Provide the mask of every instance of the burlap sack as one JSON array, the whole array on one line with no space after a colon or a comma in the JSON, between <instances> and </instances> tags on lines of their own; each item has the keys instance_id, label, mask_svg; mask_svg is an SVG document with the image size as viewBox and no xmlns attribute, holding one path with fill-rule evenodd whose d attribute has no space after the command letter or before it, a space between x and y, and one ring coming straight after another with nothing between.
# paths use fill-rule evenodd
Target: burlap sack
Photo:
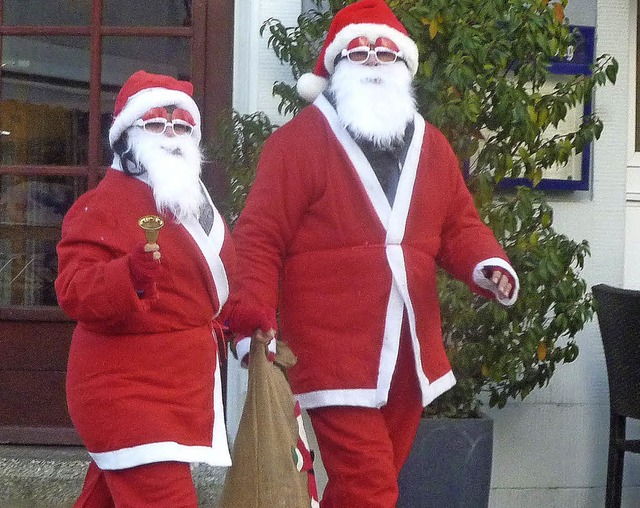
<instances>
[{"instance_id":1,"label":"burlap sack","mask_svg":"<svg viewBox=\"0 0 640 508\"><path fill-rule=\"evenodd\" d=\"M232 465L227 472L221 508L308 508L318 506L311 460L298 406L293 396L283 370L295 364L297 360L285 344L278 343L275 364L268 359L266 346L255 341L251 344L249 367L248 391L232 454Z\"/></svg>"}]
</instances>

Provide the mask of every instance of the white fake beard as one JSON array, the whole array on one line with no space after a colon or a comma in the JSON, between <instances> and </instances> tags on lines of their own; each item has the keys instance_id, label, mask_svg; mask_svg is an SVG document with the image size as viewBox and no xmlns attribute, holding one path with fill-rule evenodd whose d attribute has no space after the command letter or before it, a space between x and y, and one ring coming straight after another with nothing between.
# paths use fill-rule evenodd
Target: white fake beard
<instances>
[{"instance_id":1,"label":"white fake beard","mask_svg":"<svg viewBox=\"0 0 640 508\"><path fill-rule=\"evenodd\" d=\"M202 156L197 144L191 136L177 136L171 137L146 132L141 129L134 128L129 131L129 142L135 157L142 165L146 171L148 182L152 188L156 205L160 213L171 212L176 218L178 222L183 222L190 217L198 217L200 208L204 203L205 198L201 190L200 179Z\"/></svg>"},{"instance_id":2,"label":"white fake beard","mask_svg":"<svg viewBox=\"0 0 640 508\"><path fill-rule=\"evenodd\" d=\"M416 107L413 91L411 74L404 62L397 62L392 64L371 66L354 63L344 59L337 64L328 89L335 99L337 115L342 123L356 139L363 138L383 148L390 147L403 139L407 124L413 119Z\"/></svg>"}]
</instances>

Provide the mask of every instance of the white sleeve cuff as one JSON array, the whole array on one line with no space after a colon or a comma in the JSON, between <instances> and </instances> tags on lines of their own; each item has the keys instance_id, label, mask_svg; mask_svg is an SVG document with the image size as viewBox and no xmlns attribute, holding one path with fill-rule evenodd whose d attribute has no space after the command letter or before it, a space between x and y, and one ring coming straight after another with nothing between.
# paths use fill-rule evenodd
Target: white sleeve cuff
<instances>
[{"instance_id":1,"label":"white sleeve cuff","mask_svg":"<svg viewBox=\"0 0 640 508\"><path fill-rule=\"evenodd\" d=\"M242 368L248 368L248 364L250 348L251 344L251 337L245 337L236 343L236 353ZM276 354L276 340L275 338L270 341L268 345L268 351L271 353Z\"/></svg>"},{"instance_id":2,"label":"white sleeve cuff","mask_svg":"<svg viewBox=\"0 0 640 508\"><path fill-rule=\"evenodd\" d=\"M247 368L248 366L248 357L250 349L251 337L245 337L236 343L236 353L242 367Z\"/></svg>"},{"instance_id":3,"label":"white sleeve cuff","mask_svg":"<svg viewBox=\"0 0 640 508\"><path fill-rule=\"evenodd\" d=\"M494 293L497 299L502 305L509 306L513 305L517 299L519 291L519 280L517 275L509 263L500 258L490 258L477 264L473 271L473 280L477 285ZM505 270L513 277L515 284L511 298L506 298L497 292L497 288L495 284L486 277L483 272L483 269L489 266L497 266Z\"/></svg>"}]
</instances>

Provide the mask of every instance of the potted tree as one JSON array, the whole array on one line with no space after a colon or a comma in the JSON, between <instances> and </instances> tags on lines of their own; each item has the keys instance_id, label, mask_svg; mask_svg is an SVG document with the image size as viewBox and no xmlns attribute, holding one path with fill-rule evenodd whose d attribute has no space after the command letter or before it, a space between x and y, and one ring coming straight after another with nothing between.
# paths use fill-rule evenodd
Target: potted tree
<instances>
[{"instance_id":1,"label":"potted tree","mask_svg":"<svg viewBox=\"0 0 640 508\"><path fill-rule=\"evenodd\" d=\"M603 125L596 115L583 116L580 125L566 134L550 134L550 129L561 123L570 109L591 101L594 89L615 81L618 63L608 55L598 57L587 74L567 76L551 85L550 63L568 56L580 36L563 15L568 0L456 0L387 0L420 50L420 65L415 81L417 102L422 115L445 133L459 158L480 214L499 239L520 276L521 294L515 305L507 309L475 296L465 286L443 272L438 277L445 344L458 383L425 410L425 430L420 429L414 452L418 453L432 441L442 442L445 427L486 420L475 444L484 443L486 469L474 481L471 472L480 470L475 462L444 467L440 461L416 458L421 467L416 473L410 459L401 476L401 506L487 506L491 464L492 422L480 417L482 404L502 408L510 398L524 399L534 388L546 386L558 365L574 361L578 354L575 336L591 318L594 310L592 298L580 273L590 249L587 240L575 241L553 229L553 211L544 193L536 189L546 169L566 163L600 135ZM276 128L262 112L244 116L234 113L232 122L224 126L215 149L216 157L229 169L230 191L227 214L232 223L240 210L253 177L259 151L266 137ZM275 19L266 20L261 29L279 59L290 66L294 79L313 68L326 31L335 12L355 0L316 1L316 8L302 14L295 27L287 27ZM280 98L280 113L296 114L305 104L290 83L276 82L272 92ZM451 498L466 491L447 482L457 469L468 485L485 490L472 492L475 505ZM528 186L504 187L504 180L514 178L526 179ZM431 493L413 493L413 481L428 485ZM437 484L447 501L432 499ZM437 440L421 435L431 429L439 434ZM446 468L446 472L429 470L425 464ZM429 471L437 476L435 483L425 476ZM449 447L439 458L454 455Z\"/></svg>"}]
</instances>

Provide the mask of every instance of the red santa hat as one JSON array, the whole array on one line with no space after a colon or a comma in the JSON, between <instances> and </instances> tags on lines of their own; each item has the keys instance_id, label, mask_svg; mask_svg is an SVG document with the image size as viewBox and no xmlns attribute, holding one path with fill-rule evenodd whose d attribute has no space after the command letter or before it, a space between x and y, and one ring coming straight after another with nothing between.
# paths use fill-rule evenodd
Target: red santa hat
<instances>
[{"instance_id":1,"label":"red santa hat","mask_svg":"<svg viewBox=\"0 0 640 508\"><path fill-rule=\"evenodd\" d=\"M418 67L418 51L417 46L409 36L405 28L388 6L384 0L359 0L336 13L330 27L313 73L302 74L297 83L297 90L300 96L311 102L327 88L329 78L335 67L335 60L353 39L362 36L367 37L370 41L374 41L379 37L385 37L393 41L403 54L403 59L414 77Z\"/></svg>"},{"instance_id":2,"label":"red santa hat","mask_svg":"<svg viewBox=\"0 0 640 508\"><path fill-rule=\"evenodd\" d=\"M109 132L109 140L111 147L117 141L125 130L130 127L151 108L174 105L189 112L195 121L193 133L194 139L199 143L201 136L201 122L199 109L192 97L193 93L193 85L187 81L181 81L169 76L149 73L142 70L136 72L124 83L115 101L113 122Z\"/></svg>"}]
</instances>

